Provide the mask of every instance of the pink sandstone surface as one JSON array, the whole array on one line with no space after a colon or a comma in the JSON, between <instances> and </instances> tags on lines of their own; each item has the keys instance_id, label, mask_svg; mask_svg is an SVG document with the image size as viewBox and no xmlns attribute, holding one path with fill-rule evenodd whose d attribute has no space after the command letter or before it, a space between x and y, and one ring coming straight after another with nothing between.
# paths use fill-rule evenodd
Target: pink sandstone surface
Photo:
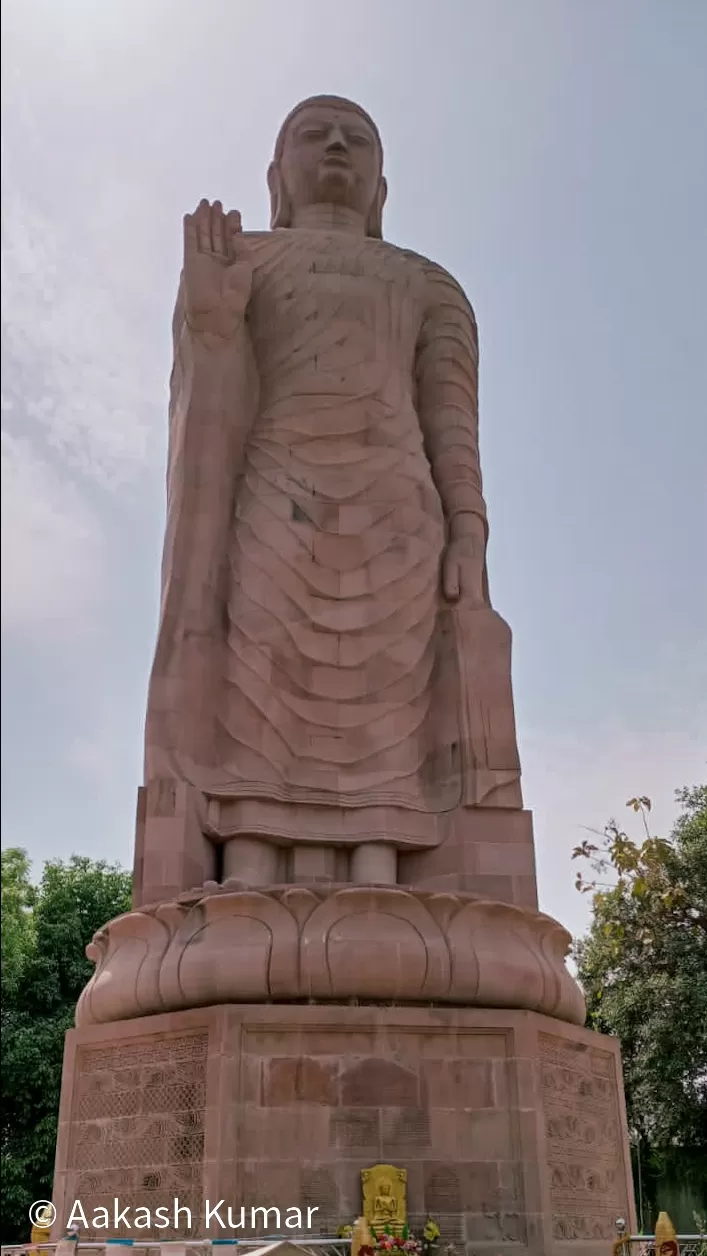
<instances>
[{"instance_id":1,"label":"pink sandstone surface","mask_svg":"<svg viewBox=\"0 0 707 1256\"><path fill-rule=\"evenodd\" d=\"M204 1202L223 1199L234 1206L315 1207L314 1233L331 1234L361 1211L360 1169L382 1161L406 1168L410 1224L419 1230L430 1213L439 1223L443 1240L470 1256L571 1256L607 1256L620 1215L636 1230L617 1041L531 1012L425 1008L224 1005L71 1031L68 1035L61 1104L55 1195L61 1225L74 1198L109 1208L116 1194L126 1206L173 1207L174 1196L192 1210L192 1236L229 1237L217 1225L205 1230ZM177 1238L179 1230L162 1230L162 1239Z\"/></svg>"},{"instance_id":2,"label":"pink sandstone surface","mask_svg":"<svg viewBox=\"0 0 707 1256\"><path fill-rule=\"evenodd\" d=\"M314 98L293 111L280 132L270 173L272 230L243 233L238 214L204 201L185 221L184 264L175 313L166 532L160 628L149 692L145 784L172 779L194 786L216 818L210 840L224 843L226 872L260 885L274 881L278 846L374 847L353 858L355 880L396 882L395 851L433 847L441 841L441 818L471 808L522 808L510 674L510 630L490 606L486 568L487 523L478 451L478 339L474 313L458 283L439 266L381 239L385 195L380 138L372 120L357 107L335 98Z\"/></svg>"},{"instance_id":3,"label":"pink sandstone surface","mask_svg":"<svg viewBox=\"0 0 707 1256\"><path fill-rule=\"evenodd\" d=\"M478 339L473 311L458 284L440 266L381 239L385 185L380 137L367 113L340 98L316 97L295 108L280 132L269 172L271 231L243 233L239 215L204 201L185 221L184 264L175 313L161 617L148 701L144 784L138 798L133 910L99 930L88 952L97 965L67 1038L55 1180L60 1226L70 1203L170 1206L175 1197L193 1212L192 1235L204 1234L205 1199L249 1206L317 1208L317 1224L329 1235L360 1212L360 1170L378 1160L406 1166L412 1226L431 1212L461 1253L604 1256L619 1214L635 1224L618 1044L584 1029L584 997L565 967L570 935L538 909L531 815L522 805L511 683L511 631L490 604L486 566L487 524L478 452Z\"/></svg>"}]
</instances>

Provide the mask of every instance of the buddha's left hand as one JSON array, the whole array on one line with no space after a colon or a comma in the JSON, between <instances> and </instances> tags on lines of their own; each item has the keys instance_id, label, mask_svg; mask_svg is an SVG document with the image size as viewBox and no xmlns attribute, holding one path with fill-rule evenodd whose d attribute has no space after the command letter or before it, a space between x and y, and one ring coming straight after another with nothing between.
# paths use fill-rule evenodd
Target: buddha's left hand
<instances>
[{"instance_id":1,"label":"buddha's left hand","mask_svg":"<svg viewBox=\"0 0 707 1256\"><path fill-rule=\"evenodd\" d=\"M464 516L458 520L451 520L450 535L442 566L442 588L445 599L450 602L462 602L471 608L486 605L483 586L485 539L482 528L474 517Z\"/></svg>"}]
</instances>

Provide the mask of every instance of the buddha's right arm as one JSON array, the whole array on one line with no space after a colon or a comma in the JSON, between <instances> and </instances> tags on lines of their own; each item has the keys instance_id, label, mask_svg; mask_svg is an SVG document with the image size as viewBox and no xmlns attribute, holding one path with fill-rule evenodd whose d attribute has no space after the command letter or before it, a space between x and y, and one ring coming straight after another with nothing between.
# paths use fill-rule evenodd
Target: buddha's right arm
<instances>
[{"instance_id":1,"label":"buddha's right arm","mask_svg":"<svg viewBox=\"0 0 707 1256\"><path fill-rule=\"evenodd\" d=\"M250 334L245 320L227 340L210 342L190 328L185 319L181 284L174 317L174 363L170 387L169 436L167 483L167 521L162 572L162 620L176 618L185 632L210 635L221 620L228 551L238 481L242 471L245 446L258 408L259 382Z\"/></svg>"}]
</instances>

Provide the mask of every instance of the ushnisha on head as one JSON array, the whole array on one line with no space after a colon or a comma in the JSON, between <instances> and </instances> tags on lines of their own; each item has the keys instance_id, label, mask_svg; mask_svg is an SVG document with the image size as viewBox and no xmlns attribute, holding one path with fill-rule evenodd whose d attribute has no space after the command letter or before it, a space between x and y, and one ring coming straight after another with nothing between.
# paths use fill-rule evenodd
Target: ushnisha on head
<instances>
[{"instance_id":1,"label":"ushnisha on head","mask_svg":"<svg viewBox=\"0 0 707 1256\"><path fill-rule=\"evenodd\" d=\"M382 173L383 153L379 132L369 115L355 103L340 97L323 95L308 98L293 109L281 127L275 146L274 157L268 171L268 183L271 199L271 229L294 226L302 211L316 205L333 206L360 216L364 224L365 235L375 238L382 238L382 213L388 187Z\"/></svg>"}]
</instances>

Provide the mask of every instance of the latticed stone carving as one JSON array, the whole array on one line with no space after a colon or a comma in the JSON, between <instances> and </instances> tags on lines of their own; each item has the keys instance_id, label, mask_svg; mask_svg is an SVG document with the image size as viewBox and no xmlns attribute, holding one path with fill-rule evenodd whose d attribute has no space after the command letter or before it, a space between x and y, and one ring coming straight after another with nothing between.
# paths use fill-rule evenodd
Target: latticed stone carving
<instances>
[{"instance_id":1,"label":"latticed stone carving","mask_svg":"<svg viewBox=\"0 0 707 1256\"><path fill-rule=\"evenodd\" d=\"M202 1176L208 1034L202 1032L178 1036L163 1036L109 1049L82 1047L78 1053L68 1160L69 1186L67 1194L90 1202L91 1211L105 1206L112 1216L116 1196L121 1208L166 1207L172 1218L175 1198L198 1219L203 1208ZM165 1239L187 1232L187 1224L162 1230Z\"/></svg>"},{"instance_id":2,"label":"latticed stone carving","mask_svg":"<svg viewBox=\"0 0 707 1256\"><path fill-rule=\"evenodd\" d=\"M553 1234L556 1239L614 1239L616 1234L615 1219L627 1210L626 1187L627 1174L623 1159L623 1143L619 1136L618 1087L613 1056L606 1052L542 1032L539 1036L541 1077L548 1153L549 1182L553 1213Z\"/></svg>"}]
</instances>

